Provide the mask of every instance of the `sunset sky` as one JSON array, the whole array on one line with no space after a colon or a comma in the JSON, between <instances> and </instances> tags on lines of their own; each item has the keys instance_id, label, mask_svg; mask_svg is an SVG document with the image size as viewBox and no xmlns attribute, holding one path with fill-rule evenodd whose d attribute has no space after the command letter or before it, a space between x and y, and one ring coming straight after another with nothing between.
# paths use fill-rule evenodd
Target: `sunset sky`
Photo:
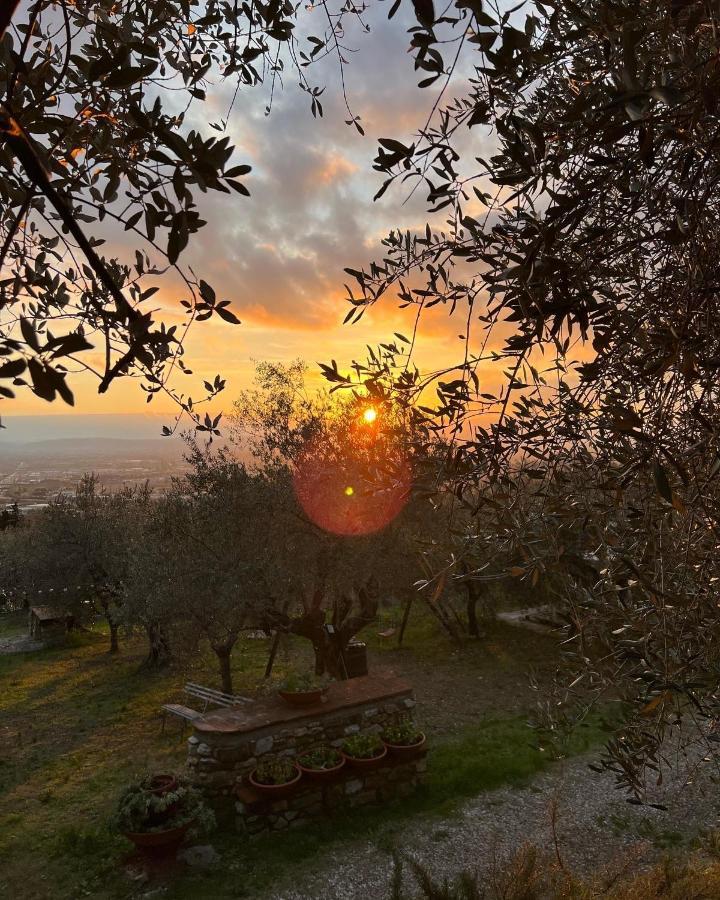
<instances>
[{"instance_id":1,"label":"sunset sky","mask_svg":"<svg viewBox=\"0 0 720 900\"><path fill-rule=\"evenodd\" d=\"M363 356L365 345L391 338L393 331L406 332L412 319L389 302L366 315L359 325L343 326L345 266L358 267L381 255L380 240L392 227L421 228L426 220L424 196L421 190L404 206L402 190L390 191L376 204L371 201L382 180L371 168L379 136L409 137L424 121L436 96L432 90L420 91L407 46L408 13L388 22L382 6L370 15L371 34L349 36L348 43L358 48L347 69L348 92L353 112L362 116L366 137L344 124L347 115L337 83L336 59L329 58L315 72L315 79L329 85L323 97L324 119L312 119L307 96L297 88L297 78L289 73L283 90L275 93L271 116L264 115L269 95L266 85L240 92L228 129L238 149L235 163L250 163L254 170L244 179L252 197L200 196L200 208L209 225L192 240L184 261L228 299L243 325L235 327L214 321L195 325L187 345L186 362L201 379L221 373L229 382L222 403L226 407L252 376L253 359L288 361L300 357L313 364L335 358L343 366ZM172 408L154 402L149 408L136 382L120 378L103 397L97 394L97 382L81 376L74 381L77 413L167 412ZM461 321L450 321L442 310L427 321L418 346L418 364L427 366L459 356ZM210 134L207 123L224 116L230 96L230 85L210 90L208 102L196 104L191 125ZM64 404L49 404L26 391L3 405L3 414L73 414ZM173 319L182 296L165 277L158 281L166 318ZM185 378L182 388L200 394L197 378ZM473 155L485 153L479 132ZM132 255L136 245L129 243L120 249Z\"/></svg>"}]
</instances>

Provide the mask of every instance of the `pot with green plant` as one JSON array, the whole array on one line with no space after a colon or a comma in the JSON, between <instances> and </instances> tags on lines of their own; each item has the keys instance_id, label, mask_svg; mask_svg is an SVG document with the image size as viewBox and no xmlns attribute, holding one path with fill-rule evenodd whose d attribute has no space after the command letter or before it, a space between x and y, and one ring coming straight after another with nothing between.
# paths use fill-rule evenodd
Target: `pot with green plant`
<instances>
[{"instance_id":1,"label":"pot with green plant","mask_svg":"<svg viewBox=\"0 0 720 900\"><path fill-rule=\"evenodd\" d=\"M415 755L423 751L426 743L426 735L418 729L415 723L410 719L404 719L396 723L385 727L382 733L382 741L390 753L395 756L410 756Z\"/></svg>"},{"instance_id":2,"label":"pot with green plant","mask_svg":"<svg viewBox=\"0 0 720 900\"><path fill-rule=\"evenodd\" d=\"M211 831L215 823L214 814L204 803L200 794L182 776L144 776L137 779L126 787L120 796L113 822L114 829L131 841L141 852L155 856L165 856L176 852L188 834L200 836Z\"/></svg>"},{"instance_id":3,"label":"pot with green plant","mask_svg":"<svg viewBox=\"0 0 720 900\"><path fill-rule=\"evenodd\" d=\"M311 706L321 702L330 682L327 678L308 672L303 673L290 673L279 686L279 695L287 703L292 706Z\"/></svg>"},{"instance_id":4,"label":"pot with green plant","mask_svg":"<svg viewBox=\"0 0 720 900\"><path fill-rule=\"evenodd\" d=\"M327 781L333 779L345 765L345 758L339 750L330 746L322 745L304 753L298 759L298 764L303 775L314 781Z\"/></svg>"},{"instance_id":5,"label":"pot with green plant","mask_svg":"<svg viewBox=\"0 0 720 900\"><path fill-rule=\"evenodd\" d=\"M342 746L343 755L348 763L353 767L360 770L372 769L382 765L387 753L387 749L378 735L374 733L363 733L352 736L345 741Z\"/></svg>"},{"instance_id":6,"label":"pot with green plant","mask_svg":"<svg viewBox=\"0 0 720 900\"><path fill-rule=\"evenodd\" d=\"M297 764L289 759L277 758L261 761L255 769L248 775L248 780L252 788L267 799L275 799L283 797L293 792L302 776L302 772Z\"/></svg>"}]
</instances>

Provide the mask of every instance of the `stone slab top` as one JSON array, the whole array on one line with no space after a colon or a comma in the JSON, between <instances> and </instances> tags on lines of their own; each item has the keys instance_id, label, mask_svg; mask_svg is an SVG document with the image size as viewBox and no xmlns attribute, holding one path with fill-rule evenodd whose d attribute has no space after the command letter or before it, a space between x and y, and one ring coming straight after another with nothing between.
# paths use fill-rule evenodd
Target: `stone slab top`
<instances>
[{"instance_id":1,"label":"stone slab top","mask_svg":"<svg viewBox=\"0 0 720 900\"><path fill-rule=\"evenodd\" d=\"M412 693L412 685L389 670L377 670L369 675L331 683L328 688L324 700L310 706L294 707L287 704L278 695L255 700L249 704L210 712L192 722L195 732L228 734L251 732L265 727L299 722L305 719L317 719L335 711L373 703L378 703Z\"/></svg>"}]
</instances>

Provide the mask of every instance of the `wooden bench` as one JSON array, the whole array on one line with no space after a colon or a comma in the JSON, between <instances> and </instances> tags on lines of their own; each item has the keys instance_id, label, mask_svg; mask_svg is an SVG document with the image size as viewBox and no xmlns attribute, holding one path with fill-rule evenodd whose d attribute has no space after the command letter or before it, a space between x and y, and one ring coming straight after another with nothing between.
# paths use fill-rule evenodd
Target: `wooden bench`
<instances>
[{"instance_id":1,"label":"wooden bench","mask_svg":"<svg viewBox=\"0 0 720 900\"><path fill-rule=\"evenodd\" d=\"M165 704L161 707L162 713L162 730L164 734L166 719L168 713L177 717L181 720L182 726L181 734L185 729L187 724L203 716L210 704L222 707L230 707L252 702L250 698L225 693L194 683L187 683L184 688L184 692L189 696L203 701L203 707L202 711L180 704Z\"/></svg>"}]
</instances>

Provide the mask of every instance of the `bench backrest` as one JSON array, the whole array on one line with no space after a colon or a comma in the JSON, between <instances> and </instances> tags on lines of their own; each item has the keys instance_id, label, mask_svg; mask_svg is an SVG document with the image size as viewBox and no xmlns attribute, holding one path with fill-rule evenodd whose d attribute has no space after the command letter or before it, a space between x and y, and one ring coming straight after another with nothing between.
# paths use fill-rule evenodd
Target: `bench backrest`
<instances>
[{"instance_id":1,"label":"bench backrest","mask_svg":"<svg viewBox=\"0 0 720 900\"><path fill-rule=\"evenodd\" d=\"M205 701L206 704L211 703L220 706L233 706L245 703L251 702L250 698L225 693L194 683L187 683L184 689L187 694Z\"/></svg>"}]
</instances>

